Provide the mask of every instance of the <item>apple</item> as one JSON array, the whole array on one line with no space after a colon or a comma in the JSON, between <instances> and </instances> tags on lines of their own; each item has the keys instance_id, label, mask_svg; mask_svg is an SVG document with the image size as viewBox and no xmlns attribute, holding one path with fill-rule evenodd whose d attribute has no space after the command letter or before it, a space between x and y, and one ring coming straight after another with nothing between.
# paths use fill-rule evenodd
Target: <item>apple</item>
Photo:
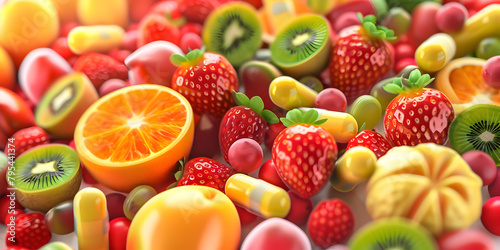
<instances>
[{"instance_id":1,"label":"apple","mask_svg":"<svg viewBox=\"0 0 500 250\"><path fill-rule=\"evenodd\" d=\"M189 185L172 188L155 196L146 203L142 207L135 216L130 226L127 242L127 250L146 249L237 249L240 241L241 229L238 213L232 201L223 193L216 189L203 186L193 186Z\"/></svg>"}]
</instances>

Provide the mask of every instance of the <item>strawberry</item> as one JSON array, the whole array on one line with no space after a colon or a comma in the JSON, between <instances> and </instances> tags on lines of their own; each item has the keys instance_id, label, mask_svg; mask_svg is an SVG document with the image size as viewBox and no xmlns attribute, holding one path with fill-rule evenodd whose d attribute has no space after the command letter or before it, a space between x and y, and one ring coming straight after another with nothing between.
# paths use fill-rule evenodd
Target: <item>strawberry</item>
<instances>
[{"instance_id":1,"label":"strawberry","mask_svg":"<svg viewBox=\"0 0 500 250\"><path fill-rule=\"evenodd\" d=\"M235 93L236 101L239 106L231 108L224 116L221 122L221 125L219 129L219 143L224 159L230 164L228 157L228 153L229 149L233 143L240 139L245 138L254 139L259 145L263 142L268 123L276 123L279 121L275 114L268 110L264 110L264 104L261 98L257 96L255 96L250 99L245 95L241 93Z\"/></svg>"},{"instance_id":2,"label":"strawberry","mask_svg":"<svg viewBox=\"0 0 500 250\"><path fill-rule=\"evenodd\" d=\"M330 78L332 87L339 89L344 93L349 104L358 97L369 92L373 86L382 79L393 68L394 60L394 56L390 48L391 45L384 41L395 39L393 31L381 26L375 26L376 19L374 15L369 15L364 18L359 13L358 16L362 25L355 25L347 27L340 32L332 48L330 60Z\"/></svg>"},{"instance_id":3,"label":"strawberry","mask_svg":"<svg viewBox=\"0 0 500 250\"><path fill-rule=\"evenodd\" d=\"M272 158L275 164L277 170L284 183L295 193L302 197L306 198L314 196L328 182L333 171L338 152L335 140L332 135L319 125L325 122L327 119L316 120L319 115L317 111L313 109L309 110L303 114L300 110L295 109L290 111L286 114L286 118L281 118L282 123L287 127L276 138L272 150Z\"/></svg>"},{"instance_id":4,"label":"strawberry","mask_svg":"<svg viewBox=\"0 0 500 250\"><path fill-rule=\"evenodd\" d=\"M38 212L32 213L27 213L19 215L16 219L15 226L15 234L11 238L16 242L12 245L23 247L30 249L35 250L40 248L49 242L51 238L51 233L47 226L45 222L44 215ZM8 242L13 243L11 240L7 239Z\"/></svg>"},{"instance_id":5,"label":"strawberry","mask_svg":"<svg viewBox=\"0 0 500 250\"><path fill-rule=\"evenodd\" d=\"M181 170L175 174L176 179L179 179L175 186L194 185L198 185L211 187L217 189L222 192L224 192L227 179L236 173L233 169L221 163L211 159L203 157L200 157L189 160L184 166L181 165Z\"/></svg>"},{"instance_id":6,"label":"strawberry","mask_svg":"<svg viewBox=\"0 0 500 250\"><path fill-rule=\"evenodd\" d=\"M308 224L308 230L310 238L316 246L323 248L327 248L333 245L345 243L351 236L353 234L355 222L353 213L350 207L341 200L334 199L323 201L316 206L309 217Z\"/></svg>"},{"instance_id":7,"label":"strawberry","mask_svg":"<svg viewBox=\"0 0 500 250\"><path fill-rule=\"evenodd\" d=\"M86 53L80 56L73 67L74 71L84 72L87 76L98 90L102 84L107 80L114 78L125 80L128 78L128 69L124 64L117 61L110 56L98 53L90 52L91 53Z\"/></svg>"},{"instance_id":8,"label":"strawberry","mask_svg":"<svg viewBox=\"0 0 500 250\"><path fill-rule=\"evenodd\" d=\"M379 158L386 154L392 147L388 141L380 134L374 131L368 130L363 130L354 137L349 141L347 146L346 151L354 147L358 146L362 146L368 148L376 154L377 158Z\"/></svg>"},{"instance_id":9,"label":"strawberry","mask_svg":"<svg viewBox=\"0 0 500 250\"><path fill-rule=\"evenodd\" d=\"M420 143L430 142L443 145L446 143L448 136L448 129L455 115L451 102L444 94L437 90L424 87L433 81L428 74L422 75L418 69L411 71L409 79L397 78L391 83L385 85L384 88L387 92L398 94L389 104L386 110L384 118L384 129L386 137L393 146L409 145L413 146Z\"/></svg>"},{"instance_id":10,"label":"strawberry","mask_svg":"<svg viewBox=\"0 0 500 250\"><path fill-rule=\"evenodd\" d=\"M180 42L181 34L180 29L172 21L167 19L165 16L158 14L152 13L143 18L140 24L139 31L138 47L142 47L142 46L151 42L161 40L170 42L178 46Z\"/></svg>"},{"instance_id":11,"label":"strawberry","mask_svg":"<svg viewBox=\"0 0 500 250\"><path fill-rule=\"evenodd\" d=\"M224 56L217 54L204 51L197 49L191 51L185 56L178 54L173 54L170 59L173 64L178 66L172 78L172 88L187 98L192 106L194 113L201 115L205 113L209 113L220 118L235 104L231 93L239 87L238 77L234 68Z\"/></svg>"},{"instance_id":12,"label":"strawberry","mask_svg":"<svg viewBox=\"0 0 500 250\"><path fill-rule=\"evenodd\" d=\"M11 138L13 139L11 143L9 143L14 145L5 149L5 154L10 155L14 153L16 157L23 153L29 149L39 145L45 144L49 143L50 139L48 134L41 128L37 126L34 126L22 129L13 134ZM13 152L12 149L16 149ZM11 150L9 153L9 148Z\"/></svg>"},{"instance_id":13,"label":"strawberry","mask_svg":"<svg viewBox=\"0 0 500 250\"><path fill-rule=\"evenodd\" d=\"M198 23L203 24L205 20L209 15L210 13L221 5L219 1L215 0L178 0L179 5L179 9L182 15L188 19L188 21L194 22Z\"/></svg>"},{"instance_id":14,"label":"strawberry","mask_svg":"<svg viewBox=\"0 0 500 250\"><path fill-rule=\"evenodd\" d=\"M69 48L69 46L68 41L66 37L58 37L53 43L51 47L51 49L55 51L56 52L67 61L76 60L75 58L79 57Z\"/></svg>"}]
</instances>

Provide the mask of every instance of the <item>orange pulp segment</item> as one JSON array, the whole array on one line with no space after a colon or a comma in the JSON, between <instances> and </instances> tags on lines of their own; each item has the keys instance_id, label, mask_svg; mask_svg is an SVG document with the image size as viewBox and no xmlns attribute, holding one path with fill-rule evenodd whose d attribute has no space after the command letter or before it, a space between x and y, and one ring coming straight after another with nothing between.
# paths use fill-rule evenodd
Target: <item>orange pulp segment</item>
<instances>
[{"instance_id":1,"label":"orange pulp segment","mask_svg":"<svg viewBox=\"0 0 500 250\"><path fill-rule=\"evenodd\" d=\"M81 159L97 180L109 187L119 190L127 190L140 183L136 174L147 176L153 172L162 175L165 180L169 172L176 162L186 156L191 148L194 128L194 121L191 107L186 99L170 88L158 85L143 84L121 89L101 98L88 109L79 121L75 133L75 143ZM116 170L121 178L120 182L134 183L122 185L113 183L108 180ZM156 176L151 176L151 185L155 185ZM114 172L106 168L117 168Z\"/></svg>"}]
</instances>

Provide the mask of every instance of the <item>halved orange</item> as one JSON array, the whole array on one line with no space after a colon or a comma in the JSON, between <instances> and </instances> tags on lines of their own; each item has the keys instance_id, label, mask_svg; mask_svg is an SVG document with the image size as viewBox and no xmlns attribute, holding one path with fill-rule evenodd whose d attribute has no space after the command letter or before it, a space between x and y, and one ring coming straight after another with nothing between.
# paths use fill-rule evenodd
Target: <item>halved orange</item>
<instances>
[{"instance_id":1,"label":"halved orange","mask_svg":"<svg viewBox=\"0 0 500 250\"><path fill-rule=\"evenodd\" d=\"M89 107L79 120L75 130L74 139L77 151L81 160L95 179L107 187L119 191L128 192L137 186L144 184L156 187L160 186L167 181L177 161L188 156L192 145L194 130L194 121L192 109L188 101L176 91L160 85L143 84L127 87L116 91L103 97Z\"/></svg>"},{"instance_id":2,"label":"halved orange","mask_svg":"<svg viewBox=\"0 0 500 250\"><path fill-rule=\"evenodd\" d=\"M477 104L490 104L500 106L500 90L492 88L483 81L482 74L482 68L486 61L479 58L463 57L451 61L437 74L435 82L435 87L446 95L452 103L455 111L457 115L470 106Z\"/></svg>"}]
</instances>

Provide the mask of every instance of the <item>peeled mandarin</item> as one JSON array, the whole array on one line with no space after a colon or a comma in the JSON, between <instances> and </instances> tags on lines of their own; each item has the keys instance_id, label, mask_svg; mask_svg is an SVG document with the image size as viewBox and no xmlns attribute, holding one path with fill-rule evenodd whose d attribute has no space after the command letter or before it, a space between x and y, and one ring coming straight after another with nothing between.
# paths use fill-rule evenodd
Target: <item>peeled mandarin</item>
<instances>
[{"instance_id":1,"label":"peeled mandarin","mask_svg":"<svg viewBox=\"0 0 500 250\"><path fill-rule=\"evenodd\" d=\"M26 55L32 50L43 47L49 47L59 34L59 21L56 10L49 0L10 0L0 9L0 44L11 56L17 68Z\"/></svg>"}]
</instances>

